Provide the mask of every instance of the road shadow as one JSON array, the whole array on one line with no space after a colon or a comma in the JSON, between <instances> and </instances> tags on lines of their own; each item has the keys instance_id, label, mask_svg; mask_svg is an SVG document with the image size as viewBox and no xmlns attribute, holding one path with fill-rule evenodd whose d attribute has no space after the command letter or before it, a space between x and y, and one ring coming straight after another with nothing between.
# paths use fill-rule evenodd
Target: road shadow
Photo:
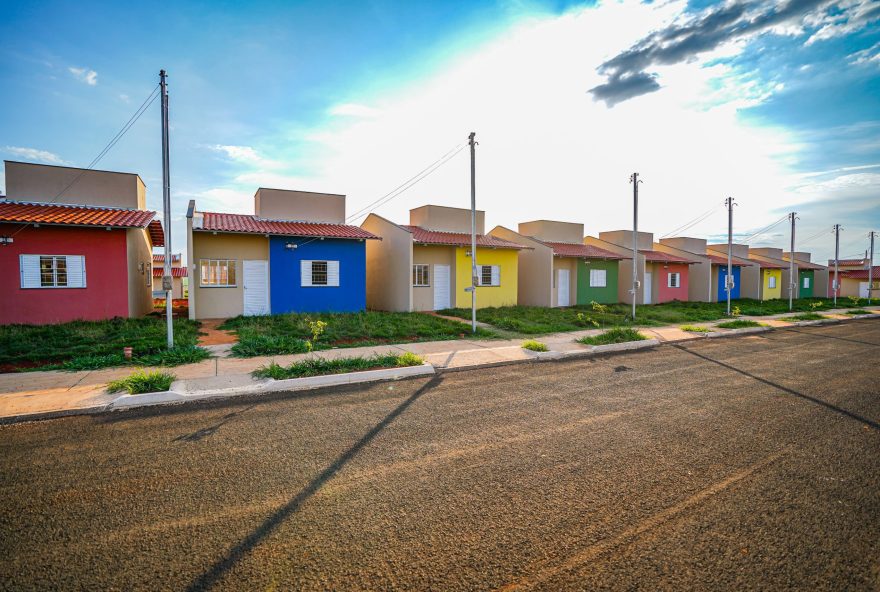
<instances>
[{"instance_id":1,"label":"road shadow","mask_svg":"<svg viewBox=\"0 0 880 592\"><path fill-rule=\"evenodd\" d=\"M699 353L677 344L669 344L674 348L733 371L752 379L812 403L849 418L857 421L873 429L880 431L880 423L867 418L835 405L760 377L721 361Z\"/></svg>"},{"instance_id":2,"label":"road shadow","mask_svg":"<svg viewBox=\"0 0 880 592\"><path fill-rule=\"evenodd\" d=\"M236 417L249 411L255 408L257 405L252 405L241 410L226 414L222 417L220 421L212 425L187 434L183 434L173 439L172 442L196 442L213 435L224 425Z\"/></svg>"},{"instance_id":3,"label":"road shadow","mask_svg":"<svg viewBox=\"0 0 880 592\"><path fill-rule=\"evenodd\" d=\"M228 553L187 587L187 591L198 591L210 589L240 560L256 547L286 520L300 509L304 503L314 495L364 448L409 407L426 393L439 385L443 381L439 375L435 375L389 413L354 444L308 483L298 494L270 515L264 522L227 552Z\"/></svg>"},{"instance_id":4,"label":"road shadow","mask_svg":"<svg viewBox=\"0 0 880 592\"><path fill-rule=\"evenodd\" d=\"M806 331L791 328L787 328L788 331L804 335L811 337L837 340L866 345L877 347L880 347L880 344L871 342L836 336Z\"/></svg>"}]
</instances>

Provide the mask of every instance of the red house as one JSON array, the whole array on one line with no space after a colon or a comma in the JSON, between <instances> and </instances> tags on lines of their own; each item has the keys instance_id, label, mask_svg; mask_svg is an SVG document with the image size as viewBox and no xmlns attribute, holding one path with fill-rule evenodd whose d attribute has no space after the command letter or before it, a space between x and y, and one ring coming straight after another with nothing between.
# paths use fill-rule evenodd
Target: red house
<instances>
[{"instance_id":1,"label":"red house","mask_svg":"<svg viewBox=\"0 0 880 592\"><path fill-rule=\"evenodd\" d=\"M0 324L45 324L71 321L143 316L151 311L152 247L164 245L164 234L155 212L144 209L145 187L137 175L23 163L6 162L7 197L0 200Z\"/></svg>"}]
</instances>

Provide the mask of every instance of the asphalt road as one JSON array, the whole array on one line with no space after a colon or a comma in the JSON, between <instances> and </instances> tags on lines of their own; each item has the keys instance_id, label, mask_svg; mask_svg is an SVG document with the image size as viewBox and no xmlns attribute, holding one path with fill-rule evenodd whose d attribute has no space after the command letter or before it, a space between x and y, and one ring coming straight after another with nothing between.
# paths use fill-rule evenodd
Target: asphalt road
<instances>
[{"instance_id":1,"label":"asphalt road","mask_svg":"<svg viewBox=\"0 0 880 592\"><path fill-rule=\"evenodd\" d=\"M203 589L327 589L541 590L644 589L878 590L880 578L880 321L778 331L751 337L699 341L593 360L516 365L359 388L159 411L119 413L0 427L0 586L4 589L174 590Z\"/></svg>"}]
</instances>

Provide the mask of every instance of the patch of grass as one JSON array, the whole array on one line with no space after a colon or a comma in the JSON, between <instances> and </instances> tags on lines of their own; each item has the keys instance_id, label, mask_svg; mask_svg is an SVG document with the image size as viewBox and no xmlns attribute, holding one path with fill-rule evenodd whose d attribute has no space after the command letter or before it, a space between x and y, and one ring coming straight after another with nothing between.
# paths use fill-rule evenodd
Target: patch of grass
<instances>
[{"instance_id":1,"label":"patch of grass","mask_svg":"<svg viewBox=\"0 0 880 592\"><path fill-rule=\"evenodd\" d=\"M850 315L855 315L872 314L870 310L864 309L852 309L845 311L844 315L845 314Z\"/></svg>"},{"instance_id":2,"label":"patch of grass","mask_svg":"<svg viewBox=\"0 0 880 592\"><path fill-rule=\"evenodd\" d=\"M293 363L285 367L273 362L254 371L252 375L257 378L271 378L277 380L362 371L384 368L414 366L423 364L423 358L408 352L400 355L392 354L363 357L348 357L333 359L311 358Z\"/></svg>"},{"instance_id":3,"label":"patch of grass","mask_svg":"<svg viewBox=\"0 0 880 592\"><path fill-rule=\"evenodd\" d=\"M164 319L153 317L138 318L117 318L101 321L80 321L51 325L0 325L0 370L35 369L53 369L62 368L66 362L76 369L92 369L125 364L123 348L128 346L133 348L133 359L131 363L137 365L174 365L208 357L208 352L195 353L198 337L198 323L187 319L174 319L175 347L172 354L166 350L166 324ZM162 356L157 363L156 355Z\"/></svg>"},{"instance_id":4,"label":"patch of grass","mask_svg":"<svg viewBox=\"0 0 880 592\"><path fill-rule=\"evenodd\" d=\"M819 320L824 319L829 317L812 312L802 313L786 317L784 320L793 320L804 321Z\"/></svg>"},{"instance_id":5,"label":"patch of grass","mask_svg":"<svg viewBox=\"0 0 880 592\"><path fill-rule=\"evenodd\" d=\"M548 347L544 343L534 340L527 340L522 343L521 348L537 352L544 352L548 351Z\"/></svg>"},{"instance_id":6,"label":"patch of grass","mask_svg":"<svg viewBox=\"0 0 880 592\"><path fill-rule=\"evenodd\" d=\"M690 332L706 333L710 332L710 328L702 326L690 325L684 325L679 328L683 331Z\"/></svg>"},{"instance_id":7,"label":"patch of grass","mask_svg":"<svg viewBox=\"0 0 880 592\"><path fill-rule=\"evenodd\" d=\"M498 328L526 335L538 335L559 332L581 330L587 327L665 326L714 321L726 318L726 303L686 302L675 301L659 304L638 306L635 323L631 318L631 304L611 304L596 306L588 304L564 308L554 308L518 306L482 308L477 311L478 320ZM760 316L788 312L788 300L772 300L764 301L741 299L735 302L740 314ZM795 311L810 311L812 306L827 306L828 299L796 299L792 305ZM442 314L470 320L471 309L446 309Z\"/></svg>"},{"instance_id":8,"label":"patch of grass","mask_svg":"<svg viewBox=\"0 0 880 592\"><path fill-rule=\"evenodd\" d=\"M735 320L719 323L717 327L725 329L736 329L754 327L759 327L764 325L755 321L742 319Z\"/></svg>"},{"instance_id":9,"label":"patch of grass","mask_svg":"<svg viewBox=\"0 0 880 592\"><path fill-rule=\"evenodd\" d=\"M146 372L140 369L125 378L110 382L107 386L108 392L112 393L124 391L130 394L138 394L156 392L168 391L176 377L173 373L161 371L156 371Z\"/></svg>"},{"instance_id":10,"label":"patch of grass","mask_svg":"<svg viewBox=\"0 0 880 592\"><path fill-rule=\"evenodd\" d=\"M616 327L608 330L598 335L581 338L576 342L587 345L604 345L649 339L646 336L631 328Z\"/></svg>"},{"instance_id":11,"label":"patch of grass","mask_svg":"<svg viewBox=\"0 0 880 592\"><path fill-rule=\"evenodd\" d=\"M52 364L40 367L39 370L52 370L57 369L69 371L76 371L91 370L119 366L162 366L169 367L198 362L210 357L211 353L207 349L196 346L187 346L134 357L130 360L126 360L123 354L115 354L82 356L57 364Z\"/></svg>"},{"instance_id":12,"label":"patch of grass","mask_svg":"<svg viewBox=\"0 0 880 592\"><path fill-rule=\"evenodd\" d=\"M354 313L296 313L261 316L241 316L229 319L221 325L219 329L236 331L239 341L232 349L235 356L278 355L308 351L306 342L312 340L314 350L400 343L457 339L464 335L483 339L499 337L495 332L479 328L474 336L466 324L425 313L411 313L367 311ZM313 329L318 321L325 323L317 340L313 339Z\"/></svg>"}]
</instances>

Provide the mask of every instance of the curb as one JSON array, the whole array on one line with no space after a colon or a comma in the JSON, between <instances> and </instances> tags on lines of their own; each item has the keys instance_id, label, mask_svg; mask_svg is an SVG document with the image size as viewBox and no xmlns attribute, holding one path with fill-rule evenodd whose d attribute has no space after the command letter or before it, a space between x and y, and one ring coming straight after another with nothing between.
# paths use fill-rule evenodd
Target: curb
<instances>
[{"instance_id":1,"label":"curb","mask_svg":"<svg viewBox=\"0 0 880 592\"><path fill-rule=\"evenodd\" d=\"M650 348L660 345L659 339L647 339L637 341L595 346L583 346L589 349L574 350L561 352L560 351L534 352L536 361L549 361L585 357L610 353L631 351Z\"/></svg>"},{"instance_id":2,"label":"curb","mask_svg":"<svg viewBox=\"0 0 880 592\"><path fill-rule=\"evenodd\" d=\"M0 417L0 426L7 425L30 422L64 418L68 417L99 414L110 410L110 405L105 405L53 411L40 412Z\"/></svg>"},{"instance_id":3,"label":"curb","mask_svg":"<svg viewBox=\"0 0 880 592\"><path fill-rule=\"evenodd\" d=\"M707 338L721 338L734 336L743 334L767 332L774 330L775 327L763 326L761 327L749 327L737 329L729 329L722 332L720 331L711 332L706 334Z\"/></svg>"}]
</instances>

